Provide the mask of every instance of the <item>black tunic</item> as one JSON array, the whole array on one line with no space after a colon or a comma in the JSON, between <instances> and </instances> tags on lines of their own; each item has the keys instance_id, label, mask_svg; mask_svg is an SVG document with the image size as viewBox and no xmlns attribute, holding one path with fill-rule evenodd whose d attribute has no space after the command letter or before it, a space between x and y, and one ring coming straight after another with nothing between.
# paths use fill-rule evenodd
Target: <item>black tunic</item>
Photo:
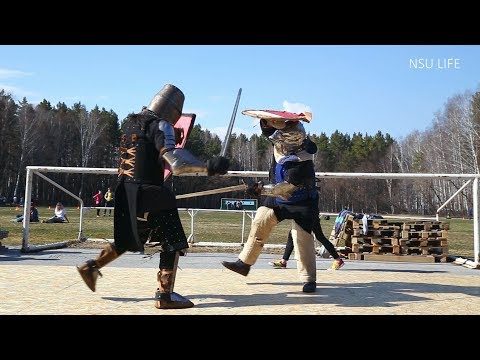
<instances>
[{"instance_id":1,"label":"black tunic","mask_svg":"<svg viewBox=\"0 0 480 360\"><path fill-rule=\"evenodd\" d=\"M115 191L114 234L115 245L118 250L129 251L143 251L145 242L149 239L153 242L159 242L162 250L167 253L188 248L187 240L178 213L175 195L163 182L164 163L159 154L164 145L164 139L163 132L159 130L159 122L164 121L155 116L143 114L133 114L128 117L122 128L121 157L118 181ZM143 217L145 212L149 213L146 221L139 221L136 217ZM130 154L125 150L131 149Z\"/></svg>"}]
</instances>

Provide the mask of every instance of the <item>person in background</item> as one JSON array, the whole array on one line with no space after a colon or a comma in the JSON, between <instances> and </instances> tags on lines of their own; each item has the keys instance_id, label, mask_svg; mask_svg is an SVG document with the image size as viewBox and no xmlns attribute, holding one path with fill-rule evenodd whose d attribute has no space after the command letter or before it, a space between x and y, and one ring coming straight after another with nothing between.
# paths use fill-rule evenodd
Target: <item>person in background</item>
<instances>
[{"instance_id":1,"label":"person in background","mask_svg":"<svg viewBox=\"0 0 480 360\"><path fill-rule=\"evenodd\" d=\"M105 202L105 208L104 213L103 216L106 216L107 209L106 208L109 207L113 207L114 205L114 197L110 187L107 190L107 191L104 196ZM111 216L112 210L113 209L109 209L109 216Z\"/></svg>"},{"instance_id":2,"label":"person in background","mask_svg":"<svg viewBox=\"0 0 480 360\"><path fill-rule=\"evenodd\" d=\"M336 250L333 244L327 239L323 233L320 222L320 219L317 221L314 220L312 231L314 234L316 239L324 246L326 251L334 258L334 261L329 269L330 270L337 270L344 266L344 262ZM268 263L275 268L287 268L287 263L292 253L294 248L292 235L290 229L286 245L282 259L276 260L272 262Z\"/></svg>"},{"instance_id":3,"label":"person in background","mask_svg":"<svg viewBox=\"0 0 480 360\"><path fill-rule=\"evenodd\" d=\"M473 219L473 207L469 207L468 210L468 217L469 219Z\"/></svg>"},{"instance_id":4,"label":"person in background","mask_svg":"<svg viewBox=\"0 0 480 360\"><path fill-rule=\"evenodd\" d=\"M58 201L54 210L55 215L47 220L43 220L42 223L60 223L69 222L68 218L66 214L66 211L62 203L59 202Z\"/></svg>"},{"instance_id":5,"label":"person in background","mask_svg":"<svg viewBox=\"0 0 480 360\"><path fill-rule=\"evenodd\" d=\"M38 210L32 201L30 209L30 222L39 222L39 215ZM22 222L24 218L24 216L22 215L17 215L16 219L14 219L11 221Z\"/></svg>"},{"instance_id":6,"label":"person in background","mask_svg":"<svg viewBox=\"0 0 480 360\"><path fill-rule=\"evenodd\" d=\"M101 216L100 215L100 209L101 203L103 198L101 190L97 190L99 191L92 197L94 200L95 205L97 212L97 217Z\"/></svg>"}]
</instances>

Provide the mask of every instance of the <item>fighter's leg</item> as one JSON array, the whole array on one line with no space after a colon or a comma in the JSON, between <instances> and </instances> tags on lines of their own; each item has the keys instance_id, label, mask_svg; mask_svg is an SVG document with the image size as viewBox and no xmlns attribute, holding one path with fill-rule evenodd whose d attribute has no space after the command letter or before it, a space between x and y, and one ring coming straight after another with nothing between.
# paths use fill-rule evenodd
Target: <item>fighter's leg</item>
<instances>
[{"instance_id":1,"label":"fighter's leg","mask_svg":"<svg viewBox=\"0 0 480 360\"><path fill-rule=\"evenodd\" d=\"M329 270L337 270L343 267L345 263L344 262L336 250L332 242L325 237L322 230L319 218L315 218L313 223L312 230L314 232L316 239L320 241L323 245L320 250L319 254L323 257L328 257L328 254L332 256L334 260Z\"/></svg>"},{"instance_id":2,"label":"fighter's leg","mask_svg":"<svg viewBox=\"0 0 480 360\"><path fill-rule=\"evenodd\" d=\"M175 282L176 274L178 267L179 250L174 252L162 252L160 255L160 259L159 270L157 274L158 288L155 294L155 307L159 309L172 309L189 308L195 306L192 302L186 298L178 294L173 291Z\"/></svg>"},{"instance_id":3,"label":"fighter's leg","mask_svg":"<svg viewBox=\"0 0 480 360\"><path fill-rule=\"evenodd\" d=\"M290 230L288 234L288 236L286 245L282 259L286 261L288 261L294 249L293 240L293 238Z\"/></svg>"},{"instance_id":4,"label":"fighter's leg","mask_svg":"<svg viewBox=\"0 0 480 360\"><path fill-rule=\"evenodd\" d=\"M102 250L96 259L92 259L81 265L76 267L78 271L86 285L95 293L96 287L96 282L99 275L102 276L102 275L99 269L103 267L112 261L117 258L125 252L125 250L121 250L116 248L114 244L107 244Z\"/></svg>"},{"instance_id":5,"label":"fighter's leg","mask_svg":"<svg viewBox=\"0 0 480 360\"><path fill-rule=\"evenodd\" d=\"M188 308L194 306L192 302L184 297L173 291L178 264L179 255L185 251L188 247L187 241L177 209L169 209L167 210L150 212L147 217L148 227L152 229L149 237L150 243L158 243L161 248L159 270L157 274L158 288L155 294L155 307L159 309L173 309Z\"/></svg>"},{"instance_id":6,"label":"fighter's leg","mask_svg":"<svg viewBox=\"0 0 480 360\"><path fill-rule=\"evenodd\" d=\"M247 241L238 257L239 259L235 262L229 262L223 261L222 264L229 269L242 275L247 276L251 266L256 262L274 226L278 224L278 220L273 210L273 209L264 206L260 206L257 210Z\"/></svg>"},{"instance_id":7,"label":"fighter's leg","mask_svg":"<svg viewBox=\"0 0 480 360\"><path fill-rule=\"evenodd\" d=\"M278 220L273 209L266 207L260 206L257 211L250 230L248 239L239 255L239 259L245 263L251 265L255 264L274 226L278 224Z\"/></svg>"},{"instance_id":8,"label":"fighter's leg","mask_svg":"<svg viewBox=\"0 0 480 360\"><path fill-rule=\"evenodd\" d=\"M281 259L270 262L268 264L273 266L275 268L286 268L287 264L294 249L293 241L291 233L291 229L288 233L287 241L283 255Z\"/></svg>"},{"instance_id":9,"label":"fighter's leg","mask_svg":"<svg viewBox=\"0 0 480 360\"><path fill-rule=\"evenodd\" d=\"M334 259L336 259L340 257L337 252L333 244L327 239L323 233L319 219L314 219L313 225L312 226L312 230L314 234L316 239L321 243Z\"/></svg>"},{"instance_id":10,"label":"fighter's leg","mask_svg":"<svg viewBox=\"0 0 480 360\"><path fill-rule=\"evenodd\" d=\"M303 292L314 292L316 288L316 259L314 239L313 235L309 232L306 231L294 221L292 231L292 236L295 250L295 257L297 261L297 270L301 281L304 281Z\"/></svg>"}]
</instances>

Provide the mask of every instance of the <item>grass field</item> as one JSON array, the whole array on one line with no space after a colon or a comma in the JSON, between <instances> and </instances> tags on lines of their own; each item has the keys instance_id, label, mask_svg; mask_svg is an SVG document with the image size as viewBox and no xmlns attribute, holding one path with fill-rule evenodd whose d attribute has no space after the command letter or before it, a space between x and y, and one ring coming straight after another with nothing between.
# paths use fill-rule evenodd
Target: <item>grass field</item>
<instances>
[{"instance_id":1,"label":"grass field","mask_svg":"<svg viewBox=\"0 0 480 360\"><path fill-rule=\"evenodd\" d=\"M224 212L200 212L195 215L194 242L224 242L239 243L242 239L242 213ZM80 211L76 208L67 208L67 213L70 223L51 224L43 223L31 223L30 230L30 243L35 245L46 244L77 239L79 231L79 219ZM459 256L473 258L473 220L455 219L443 220L450 224L450 229L448 233L449 254ZM96 217L96 210L90 210L84 213L83 232L88 238L113 238L113 211L111 217L103 215L103 209L100 213L100 217ZM3 246L22 245L22 223L12 222L16 215L23 212L23 208L17 210L13 207L0 207L0 229L9 231L8 237L0 240ZM288 231L291 227L291 221L283 221L273 230L268 243L273 244L286 244ZM190 217L186 211L180 211L181 218L187 237L191 232L191 222ZM331 216L330 220L322 219L323 232L328 238L332 230L335 218ZM54 209L38 208L40 220L47 219L53 215ZM245 228L244 241L246 241L251 221L248 215L245 220ZM339 246L345 245L340 242Z\"/></svg>"}]
</instances>

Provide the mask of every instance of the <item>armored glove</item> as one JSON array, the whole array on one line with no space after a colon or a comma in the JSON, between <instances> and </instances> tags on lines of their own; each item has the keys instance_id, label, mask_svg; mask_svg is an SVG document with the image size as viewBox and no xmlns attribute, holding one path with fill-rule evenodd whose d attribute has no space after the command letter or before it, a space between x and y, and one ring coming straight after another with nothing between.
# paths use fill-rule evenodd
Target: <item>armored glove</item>
<instances>
[{"instance_id":1,"label":"armored glove","mask_svg":"<svg viewBox=\"0 0 480 360\"><path fill-rule=\"evenodd\" d=\"M218 175L222 175L227 173L230 163L229 159L221 156L220 156L207 160L206 167L207 165L207 172L208 176Z\"/></svg>"},{"instance_id":2,"label":"armored glove","mask_svg":"<svg viewBox=\"0 0 480 360\"><path fill-rule=\"evenodd\" d=\"M247 185L247 189L245 191L246 194L250 196L259 196L261 195L261 191L263 187L264 183L261 181L255 182L252 180L248 180L244 183Z\"/></svg>"}]
</instances>

